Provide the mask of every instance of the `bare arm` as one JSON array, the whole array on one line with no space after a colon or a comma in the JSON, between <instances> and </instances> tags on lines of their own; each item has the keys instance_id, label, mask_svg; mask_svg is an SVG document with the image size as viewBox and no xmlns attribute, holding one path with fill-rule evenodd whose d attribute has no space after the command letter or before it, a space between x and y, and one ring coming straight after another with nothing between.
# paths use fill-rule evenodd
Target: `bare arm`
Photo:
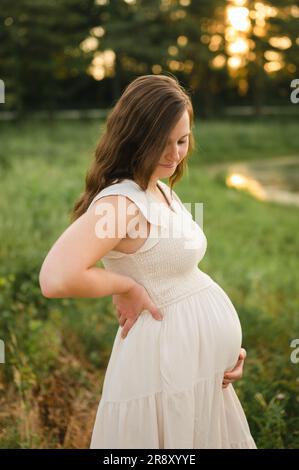
<instances>
[{"instance_id":1,"label":"bare arm","mask_svg":"<svg viewBox=\"0 0 299 470\"><path fill-rule=\"evenodd\" d=\"M97 206L107 202L112 205L117 216L120 198L124 198L127 206L133 202L123 196L105 196L91 206L91 208L66 229L49 251L42 265L39 275L39 281L42 293L46 297L53 298L76 297L101 297L124 293L133 287L136 283L132 278L94 266L106 253L116 248L119 243L126 235L127 225L132 218L125 209L122 213L121 218L115 217L115 235L101 238L95 231L95 227L101 216L94 213Z\"/></svg>"}]
</instances>

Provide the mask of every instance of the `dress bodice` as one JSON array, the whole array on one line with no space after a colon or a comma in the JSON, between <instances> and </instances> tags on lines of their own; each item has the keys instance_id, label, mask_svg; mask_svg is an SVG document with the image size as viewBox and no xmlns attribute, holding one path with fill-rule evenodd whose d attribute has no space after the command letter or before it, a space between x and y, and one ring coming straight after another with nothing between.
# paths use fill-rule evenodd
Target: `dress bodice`
<instances>
[{"instance_id":1,"label":"dress bodice","mask_svg":"<svg viewBox=\"0 0 299 470\"><path fill-rule=\"evenodd\" d=\"M109 195L121 195L127 197L136 204L144 216L150 223L150 233L142 246L136 251L130 254L111 249L101 260L106 269L131 277L146 288L156 305L161 307L177 300L214 282L209 276L198 268L198 263L203 259L207 246L207 239L201 227L193 220L192 215L186 208L173 189L172 211L166 204L157 201L149 191L145 191L133 180L125 179L119 183L115 183L105 188L96 195L89 207L100 198ZM171 194L170 189L165 183L158 181L167 195Z\"/></svg>"}]
</instances>

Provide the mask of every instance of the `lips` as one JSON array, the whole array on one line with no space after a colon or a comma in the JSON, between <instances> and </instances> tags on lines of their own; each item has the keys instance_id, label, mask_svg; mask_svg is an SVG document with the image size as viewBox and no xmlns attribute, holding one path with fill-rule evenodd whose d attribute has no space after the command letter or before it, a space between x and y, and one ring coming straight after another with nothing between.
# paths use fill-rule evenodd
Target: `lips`
<instances>
[{"instance_id":1,"label":"lips","mask_svg":"<svg viewBox=\"0 0 299 470\"><path fill-rule=\"evenodd\" d=\"M170 168L176 165L173 164L168 165L166 164L159 164L162 166Z\"/></svg>"}]
</instances>

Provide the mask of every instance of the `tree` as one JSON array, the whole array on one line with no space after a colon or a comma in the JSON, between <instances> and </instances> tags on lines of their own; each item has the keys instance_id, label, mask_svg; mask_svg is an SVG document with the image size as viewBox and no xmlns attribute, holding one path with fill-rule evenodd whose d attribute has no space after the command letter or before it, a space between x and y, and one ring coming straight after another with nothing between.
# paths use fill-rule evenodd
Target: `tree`
<instances>
[{"instance_id":1,"label":"tree","mask_svg":"<svg viewBox=\"0 0 299 470\"><path fill-rule=\"evenodd\" d=\"M79 47L80 43L88 34L91 27L99 22L100 7L94 5L94 0L87 0L83 2L79 0L20 0L14 3L7 0L1 0L0 21L4 26L0 32L0 75L5 81L7 93L7 107L16 108L20 113L25 109L33 109L41 105L48 108L53 108L59 106L59 102L77 93L87 80L86 69L90 59Z\"/></svg>"}]
</instances>

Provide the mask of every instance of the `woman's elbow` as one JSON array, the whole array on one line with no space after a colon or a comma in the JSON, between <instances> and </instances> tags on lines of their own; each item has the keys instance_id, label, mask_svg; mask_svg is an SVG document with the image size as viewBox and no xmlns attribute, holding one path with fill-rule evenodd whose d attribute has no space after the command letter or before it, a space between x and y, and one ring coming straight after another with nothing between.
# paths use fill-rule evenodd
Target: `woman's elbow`
<instances>
[{"instance_id":1,"label":"woman's elbow","mask_svg":"<svg viewBox=\"0 0 299 470\"><path fill-rule=\"evenodd\" d=\"M59 298L60 296L57 291L53 288L53 286L44 282L40 282L40 286L42 295L47 298Z\"/></svg>"},{"instance_id":2,"label":"woman's elbow","mask_svg":"<svg viewBox=\"0 0 299 470\"><path fill-rule=\"evenodd\" d=\"M58 276L52 273L48 272L44 269L41 269L40 273L39 274L39 283L42 295L47 298L61 298L66 296L65 290L64 290L63 286L63 282L62 282L58 280Z\"/></svg>"}]
</instances>

